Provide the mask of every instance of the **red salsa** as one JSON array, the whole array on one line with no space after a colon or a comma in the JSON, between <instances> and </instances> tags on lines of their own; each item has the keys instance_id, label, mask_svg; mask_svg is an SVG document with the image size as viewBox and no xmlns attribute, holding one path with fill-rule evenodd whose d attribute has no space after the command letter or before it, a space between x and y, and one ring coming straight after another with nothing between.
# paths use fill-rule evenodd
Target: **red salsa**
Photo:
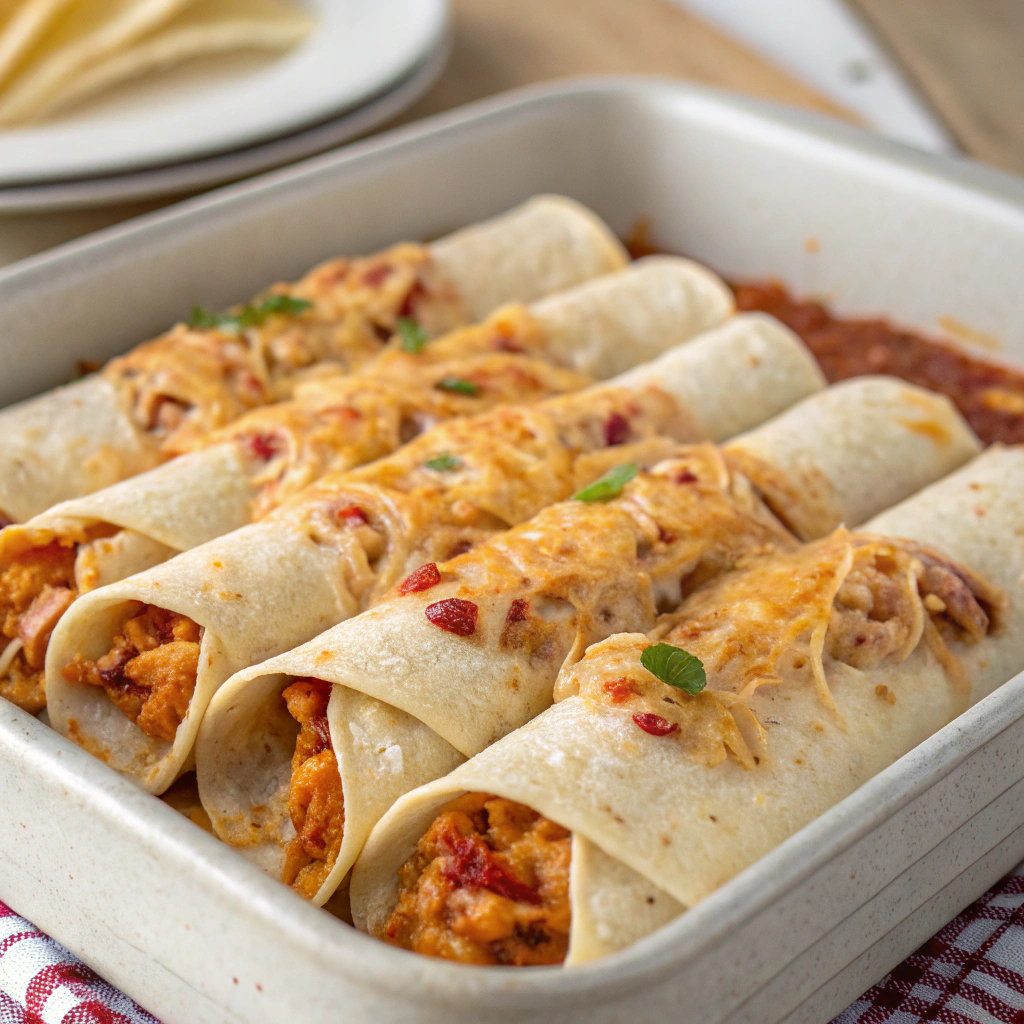
<instances>
[{"instance_id":1,"label":"red salsa","mask_svg":"<svg viewBox=\"0 0 1024 1024\"><path fill-rule=\"evenodd\" d=\"M739 311L762 311L775 317L799 335L816 358L829 383L864 374L891 375L949 396L984 443L1024 444L1024 371L989 361L957 347L896 326L883 319L837 318L820 302L795 298L777 281L731 284ZM633 258L665 252L651 243L647 219L638 222L625 244Z\"/></svg>"},{"instance_id":2,"label":"red salsa","mask_svg":"<svg viewBox=\"0 0 1024 1024\"><path fill-rule=\"evenodd\" d=\"M984 443L1024 443L1024 372L990 362L947 343L926 338L880 319L842 319L834 317L820 302L795 300L779 283L733 285L740 311L763 311L777 318L797 333L815 356L830 383L862 374L889 374L949 396Z\"/></svg>"}]
</instances>

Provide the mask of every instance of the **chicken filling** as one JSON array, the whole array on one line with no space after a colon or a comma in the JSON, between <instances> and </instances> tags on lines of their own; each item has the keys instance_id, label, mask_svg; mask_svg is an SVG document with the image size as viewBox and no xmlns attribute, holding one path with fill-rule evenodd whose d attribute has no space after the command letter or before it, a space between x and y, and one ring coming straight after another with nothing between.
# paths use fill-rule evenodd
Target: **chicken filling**
<instances>
[{"instance_id":1,"label":"chicken filling","mask_svg":"<svg viewBox=\"0 0 1024 1024\"><path fill-rule=\"evenodd\" d=\"M173 742L179 727L187 714L195 688L199 664L202 630L194 621L185 616L150 605L139 604L136 613L126 621L120 632L113 639L109 651L94 661L77 656L61 671L68 683L102 687L115 706L150 738L159 742Z\"/></svg>"},{"instance_id":2,"label":"chicken filling","mask_svg":"<svg viewBox=\"0 0 1024 1024\"><path fill-rule=\"evenodd\" d=\"M281 879L307 899L312 899L322 886L337 859L344 833L344 800L338 764L331 742L327 713L331 690L330 684L319 679L305 678L292 683L282 693L288 712L300 725L293 757L288 809L296 833L286 848L282 864Z\"/></svg>"},{"instance_id":3,"label":"chicken filling","mask_svg":"<svg viewBox=\"0 0 1024 1024\"><path fill-rule=\"evenodd\" d=\"M526 966L560 964L566 956L570 929L569 877L572 837L567 830L520 804L491 795L472 793L453 801L439 814L418 844L416 851L400 870L400 897L382 936L389 943L424 954L465 963Z\"/></svg>"},{"instance_id":4,"label":"chicken filling","mask_svg":"<svg viewBox=\"0 0 1024 1024\"><path fill-rule=\"evenodd\" d=\"M44 671L45 658L50 636L60 618L76 598L78 592L75 577L76 544L54 540L48 544L30 548L10 559L0 572L0 695L33 714L39 713L46 705Z\"/></svg>"}]
</instances>

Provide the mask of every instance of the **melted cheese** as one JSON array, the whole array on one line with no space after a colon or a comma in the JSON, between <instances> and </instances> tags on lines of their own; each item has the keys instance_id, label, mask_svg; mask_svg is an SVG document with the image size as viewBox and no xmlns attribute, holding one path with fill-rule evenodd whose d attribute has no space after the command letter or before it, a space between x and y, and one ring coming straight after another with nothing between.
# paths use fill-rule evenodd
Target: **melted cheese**
<instances>
[{"instance_id":1,"label":"melted cheese","mask_svg":"<svg viewBox=\"0 0 1024 1024\"><path fill-rule=\"evenodd\" d=\"M275 286L261 297L284 294L313 304L296 315L276 314L236 336L215 328L193 329L182 325L105 366L102 374L118 389L123 406L137 427L169 456L188 448L198 437L229 422L251 408L288 396L309 367L349 370L377 356L401 316L415 316L427 330L446 330L465 320L456 296L448 284L435 278L427 248L408 243L364 259L336 260L317 268L296 284Z\"/></svg>"},{"instance_id":2,"label":"melted cheese","mask_svg":"<svg viewBox=\"0 0 1024 1024\"><path fill-rule=\"evenodd\" d=\"M576 695L627 711L656 714L679 728L664 735L684 744L695 759L710 766L727 751L749 768L765 753L766 736L749 703L761 685L783 685L811 674L825 709L836 712L828 685L829 667L836 660L863 670L869 685L871 671L882 665L903 663L922 642L928 644L966 704L969 686L942 634L954 633L961 642L975 642L979 617L991 628L990 612L1002 607L1002 595L934 552L924 552L913 544L839 529L824 539L798 548L739 559L737 567L695 592L675 614L665 617L657 630L610 639L590 649L580 663L564 671L556 689L556 700ZM640 654L658 638L700 658L707 675L707 688L695 698L661 682L640 664ZM941 569L941 584L950 595L958 579L959 613L933 599L936 576L929 577L927 566ZM890 696L883 685L878 696Z\"/></svg>"},{"instance_id":3,"label":"melted cheese","mask_svg":"<svg viewBox=\"0 0 1024 1024\"><path fill-rule=\"evenodd\" d=\"M634 460L650 465L674 451L672 436L684 440L693 430L674 402L657 388L637 392L607 386L527 407L500 407L470 419L449 421L372 465L342 474L329 474L272 514L312 536L318 543L335 545L350 562L349 586L366 601L375 600L408 572L428 561L442 562L498 531L529 519L543 508L570 496L579 487L581 468L592 475L581 482L588 483L613 466ZM611 416L623 417L629 428L624 443L609 445L606 426ZM338 514L358 507L377 539L379 550L366 552L365 543L374 541L357 522ZM444 455L450 456L450 469L434 468L429 463Z\"/></svg>"},{"instance_id":4,"label":"melted cheese","mask_svg":"<svg viewBox=\"0 0 1024 1024\"><path fill-rule=\"evenodd\" d=\"M338 376L304 385L298 398L252 411L227 427L208 436L196 447L205 448L232 440L250 461L256 493L252 519L259 519L324 474L345 471L391 454L409 439L442 422L480 412L502 402L526 403L579 389L590 383L589 377L519 355L483 355L433 364L411 363L389 364L386 371L376 367L355 375ZM471 384L476 392L469 395L443 386L450 379Z\"/></svg>"}]
</instances>

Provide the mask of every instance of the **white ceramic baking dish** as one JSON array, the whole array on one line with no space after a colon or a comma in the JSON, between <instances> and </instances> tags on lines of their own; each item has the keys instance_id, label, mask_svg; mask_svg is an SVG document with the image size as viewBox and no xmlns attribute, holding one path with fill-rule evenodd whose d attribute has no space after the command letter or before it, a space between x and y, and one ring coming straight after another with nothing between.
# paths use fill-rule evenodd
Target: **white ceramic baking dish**
<instances>
[{"instance_id":1,"label":"white ceramic baking dish","mask_svg":"<svg viewBox=\"0 0 1024 1024\"><path fill-rule=\"evenodd\" d=\"M615 958L578 971L465 968L424 959L379 945L309 906L183 818L12 706L0 709L0 896L167 1022L458 1022L475 1020L771 1022L826 1021L1024 856L1024 676L1007 685L667 928ZM399 238L429 236L498 211L538 191L561 191L588 203L622 232L647 215L657 241L739 277L777 276L799 291L823 295L839 312L880 312L926 329L954 320L1000 340L1007 355L1024 363L1024 182L970 164L939 160L822 119L662 81L615 79L532 90L467 109L95 236L0 273L0 402L15 400L67 378L76 359L109 357L199 304L224 305L334 253L367 250Z\"/></svg>"}]
</instances>

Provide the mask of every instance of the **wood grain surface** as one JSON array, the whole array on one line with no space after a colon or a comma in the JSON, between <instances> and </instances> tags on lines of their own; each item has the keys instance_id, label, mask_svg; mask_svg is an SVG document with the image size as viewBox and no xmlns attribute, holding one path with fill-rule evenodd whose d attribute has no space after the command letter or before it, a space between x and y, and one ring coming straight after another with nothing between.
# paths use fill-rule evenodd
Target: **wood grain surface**
<instances>
[{"instance_id":1,"label":"wood grain surface","mask_svg":"<svg viewBox=\"0 0 1024 1024\"><path fill-rule=\"evenodd\" d=\"M585 74L608 73L638 73L673 76L727 88L856 120L853 114L670 0L453 0L454 44L451 62L434 89L401 118L403 122L527 84Z\"/></svg>"},{"instance_id":2,"label":"wood grain surface","mask_svg":"<svg viewBox=\"0 0 1024 1024\"><path fill-rule=\"evenodd\" d=\"M909 75L967 153L1005 169L1024 174L1024 0L850 0Z\"/></svg>"}]
</instances>

